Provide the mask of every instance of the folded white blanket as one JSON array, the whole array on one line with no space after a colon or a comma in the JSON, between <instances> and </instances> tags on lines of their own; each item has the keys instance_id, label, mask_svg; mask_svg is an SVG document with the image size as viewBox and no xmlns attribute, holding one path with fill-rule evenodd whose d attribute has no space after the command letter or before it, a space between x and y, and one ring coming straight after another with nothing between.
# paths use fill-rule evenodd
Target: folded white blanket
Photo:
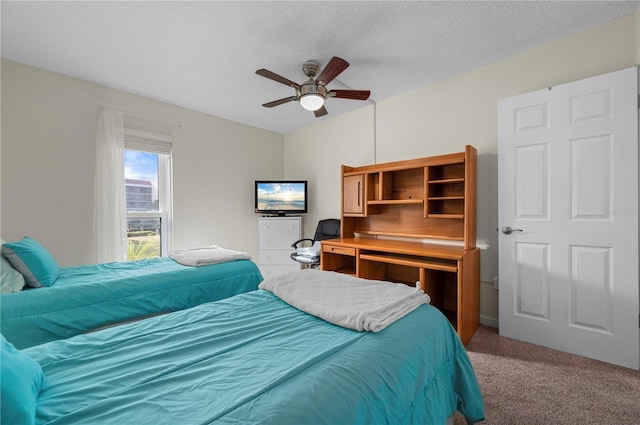
<instances>
[{"instance_id":1,"label":"folded white blanket","mask_svg":"<svg viewBox=\"0 0 640 425\"><path fill-rule=\"evenodd\" d=\"M400 284L374 280L366 280L335 272L311 269L302 270L276 275L261 282L258 288L270 291L284 301L298 309L337 325L355 330L378 332L423 304L428 304L431 298L420 289Z\"/></svg>"},{"instance_id":2,"label":"folded white blanket","mask_svg":"<svg viewBox=\"0 0 640 425\"><path fill-rule=\"evenodd\" d=\"M232 250L213 245L196 248L183 250L178 250L170 252L169 257L181 264L187 266L199 266L219 263L243 259L250 259L252 258L250 254L246 252Z\"/></svg>"}]
</instances>

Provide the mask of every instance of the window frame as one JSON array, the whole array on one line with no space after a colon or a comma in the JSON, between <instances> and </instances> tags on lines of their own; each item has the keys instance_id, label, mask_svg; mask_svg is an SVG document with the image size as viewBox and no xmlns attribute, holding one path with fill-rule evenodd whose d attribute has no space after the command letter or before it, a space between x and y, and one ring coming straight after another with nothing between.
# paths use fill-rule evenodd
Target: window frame
<instances>
[{"instance_id":1,"label":"window frame","mask_svg":"<svg viewBox=\"0 0 640 425\"><path fill-rule=\"evenodd\" d=\"M160 257L167 257L172 245L173 186L172 175L172 141L171 136L138 130L124 127L123 131L124 141L124 149L123 153L128 150L158 154L158 212L126 212L126 219L147 218L159 218L160 222ZM125 229L125 240L129 241ZM121 183L124 185L126 179Z\"/></svg>"}]
</instances>

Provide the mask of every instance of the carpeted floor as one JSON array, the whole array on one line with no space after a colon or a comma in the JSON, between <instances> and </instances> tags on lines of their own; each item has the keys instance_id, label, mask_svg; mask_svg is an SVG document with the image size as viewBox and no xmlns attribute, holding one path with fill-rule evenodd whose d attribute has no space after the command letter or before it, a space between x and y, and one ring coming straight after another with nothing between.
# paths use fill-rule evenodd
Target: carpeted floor
<instances>
[{"instance_id":1,"label":"carpeted floor","mask_svg":"<svg viewBox=\"0 0 640 425\"><path fill-rule=\"evenodd\" d=\"M549 425L553 424L608 425L640 425L640 372L537 346L500 336L495 328L481 326L467 347L470 358L478 378L485 404L486 419L480 424L495 425ZM467 422L456 412L455 425L462 425Z\"/></svg>"}]
</instances>

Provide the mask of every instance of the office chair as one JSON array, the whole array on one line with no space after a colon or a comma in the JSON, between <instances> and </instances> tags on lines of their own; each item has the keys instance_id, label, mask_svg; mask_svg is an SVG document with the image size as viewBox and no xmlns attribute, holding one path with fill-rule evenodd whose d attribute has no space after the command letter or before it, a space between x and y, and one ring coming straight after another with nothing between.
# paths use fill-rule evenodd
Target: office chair
<instances>
[{"instance_id":1,"label":"office chair","mask_svg":"<svg viewBox=\"0 0 640 425\"><path fill-rule=\"evenodd\" d=\"M338 238L341 236L340 221L339 219L324 219L319 221L313 239L307 238L300 239L291 245L291 247L297 250L290 255L291 259L302 264L308 265L311 268L316 268L320 263L320 241L327 239ZM303 247L304 242L312 242L312 247Z\"/></svg>"}]
</instances>

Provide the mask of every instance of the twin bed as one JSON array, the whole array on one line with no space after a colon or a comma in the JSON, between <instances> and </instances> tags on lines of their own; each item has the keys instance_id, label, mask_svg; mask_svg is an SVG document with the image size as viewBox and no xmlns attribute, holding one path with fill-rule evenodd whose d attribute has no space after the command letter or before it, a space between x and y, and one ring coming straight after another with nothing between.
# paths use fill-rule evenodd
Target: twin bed
<instances>
[{"instance_id":1,"label":"twin bed","mask_svg":"<svg viewBox=\"0 0 640 425\"><path fill-rule=\"evenodd\" d=\"M2 334L9 341L3 341L3 364L9 364L12 356L21 356L27 364L11 377L11 370L2 369L3 424L444 424L458 409L470 423L484 419L482 398L468 355L447 319L436 309L425 302L413 303L410 310L389 320L388 310L372 309L383 318L371 320L361 306L340 301L362 298L345 284L345 293L331 283L343 287L343 279L368 290L372 282L324 271L303 270L285 276L285 286L277 276L261 283L257 289L255 264L243 259L213 266L192 267L188 273L169 258L149 264L149 269L119 263L105 266L126 282L116 295L108 282L95 282L90 291L80 296L80 285L60 284L61 289L69 287L55 304L47 293L56 286L2 295ZM121 319L131 313L118 314L136 306L136 315L154 314L150 310L173 312L84 334L103 323ZM215 269L215 283L203 283L199 276L208 267ZM327 313L312 311L310 315L306 306L333 305ZM30 305L19 307L19 296L30 293ZM159 289L155 291L149 278L152 269L160 273L153 277ZM327 287L306 288L304 283L312 281ZM76 278L83 276L81 267L70 274ZM45 308L47 300L61 308ZM407 305L405 298L394 306ZM349 322L341 325L335 321L345 319ZM142 307L150 301L154 308ZM395 289L404 285L387 284Z\"/></svg>"},{"instance_id":2,"label":"twin bed","mask_svg":"<svg viewBox=\"0 0 640 425\"><path fill-rule=\"evenodd\" d=\"M182 265L170 258L164 257L130 262L118 262L62 268L55 283L48 287L28 289L0 296L0 327L2 334L19 349L96 330L102 327L164 313L180 310L257 289L262 277L255 263L246 259L195 267Z\"/></svg>"}]
</instances>

